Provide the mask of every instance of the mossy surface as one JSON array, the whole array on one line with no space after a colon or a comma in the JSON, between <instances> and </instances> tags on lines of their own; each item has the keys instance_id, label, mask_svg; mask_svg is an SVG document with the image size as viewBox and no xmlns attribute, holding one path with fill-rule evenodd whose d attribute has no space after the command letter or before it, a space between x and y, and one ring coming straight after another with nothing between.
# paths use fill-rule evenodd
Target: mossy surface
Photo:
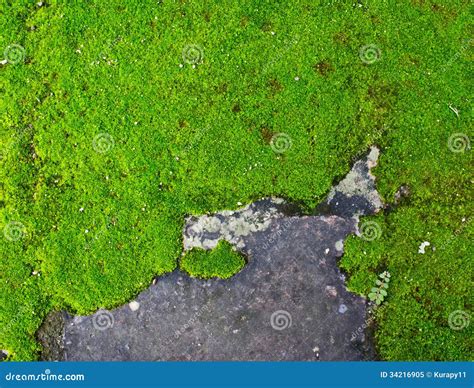
<instances>
[{"instance_id":1,"label":"mossy surface","mask_svg":"<svg viewBox=\"0 0 474 388\"><path fill-rule=\"evenodd\" d=\"M36 359L39 350L33 336L48 312L65 308L72 313L85 314L122 304L147 287L154 276L174 270L182 250L181 233L185 216L236 207L263 196L276 195L312 207L322 199L333 183L348 173L351 163L375 143L381 147L380 164L375 170L380 191L388 203L402 184L410 187L411 196L394 209L375 218L384 233L374 241L351 238L341 265L350 275L350 288L366 295L378 273L387 270L392 274L390 291L378 320L377 338L380 355L388 360L454 360L472 358L469 348L473 324L461 330L452 330L447 319L453 311L472 312L472 151L454 152L450 140L455 133L472 139L471 77L472 43L472 5L462 0L381 2L293 1L149 1L49 1L39 8L35 1L0 2L0 52L16 44L24 47L24 60L0 66L0 228L6 232L0 244L0 348L8 350L13 360ZM420 242L428 240L437 251L417 252ZM360 49L374 44L376 60ZM281 143L275 141L276 134L286 134Z\"/></svg>"},{"instance_id":2,"label":"mossy surface","mask_svg":"<svg viewBox=\"0 0 474 388\"><path fill-rule=\"evenodd\" d=\"M209 252L202 249L196 248L186 253L180 261L180 268L192 276L207 279L218 277L226 279L238 273L245 266L245 260L243 256L234 250L230 244L222 240L214 249Z\"/></svg>"}]
</instances>

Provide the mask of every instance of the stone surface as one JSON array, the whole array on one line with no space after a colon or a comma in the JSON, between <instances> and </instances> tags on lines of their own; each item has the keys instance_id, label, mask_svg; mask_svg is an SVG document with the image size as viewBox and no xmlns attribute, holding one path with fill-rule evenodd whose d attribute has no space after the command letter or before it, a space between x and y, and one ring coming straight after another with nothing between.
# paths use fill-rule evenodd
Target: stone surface
<instances>
[{"instance_id":1,"label":"stone surface","mask_svg":"<svg viewBox=\"0 0 474 388\"><path fill-rule=\"evenodd\" d=\"M344 179L332 188L325 203L328 208L330 213L346 217L356 217L374 213L384 205L376 189L375 182L375 177L371 174L370 169L376 166L379 155L379 149L371 146L371 150L365 159L357 161Z\"/></svg>"},{"instance_id":2,"label":"stone surface","mask_svg":"<svg viewBox=\"0 0 474 388\"><path fill-rule=\"evenodd\" d=\"M132 302L135 309L128 304L111 311L102 310L88 317L65 317L64 331L56 336L62 338L63 358L67 360L355 360L370 359L374 356L370 341L361 328L367 325L366 300L347 291L343 275L338 269L337 260L343 254L344 240L349 234L357 232L358 215L375 213L382 205L369 169L377 162L378 150L372 149L367 159L357 162L345 179L332 190L325 204L327 210L325 215L297 216L288 214L289 205L282 200L272 198L258 201L237 211L225 211L210 215L189 218L183 231L184 250L196 247L213 248L221 238L229 241L248 257L248 262L241 272L227 280L214 279L206 281L192 278L177 270L159 279Z\"/></svg>"}]
</instances>

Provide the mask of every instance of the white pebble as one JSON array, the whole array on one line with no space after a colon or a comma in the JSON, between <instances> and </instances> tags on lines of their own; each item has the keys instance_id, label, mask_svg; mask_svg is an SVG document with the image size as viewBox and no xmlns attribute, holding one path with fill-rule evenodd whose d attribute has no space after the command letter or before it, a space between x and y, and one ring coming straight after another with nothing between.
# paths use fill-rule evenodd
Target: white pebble
<instances>
[{"instance_id":1,"label":"white pebble","mask_svg":"<svg viewBox=\"0 0 474 388\"><path fill-rule=\"evenodd\" d=\"M344 314L347 310L347 306L345 304L341 304L339 307L339 313Z\"/></svg>"},{"instance_id":2,"label":"white pebble","mask_svg":"<svg viewBox=\"0 0 474 388\"><path fill-rule=\"evenodd\" d=\"M430 246L430 243L427 241L425 241L421 243L418 250L418 253L423 254L425 253L425 248L428 246Z\"/></svg>"},{"instance_id":3,"label":"white pebble","mask_svg":"<svg viewBox=\"0 0 474 388\"><path fill-rule=\"evenodd\" d=\"M129 303L129 306L132 311L136 311L138 310L140 306L139 302L135 301L133 301Z\"/></svg>"}]
</instances>

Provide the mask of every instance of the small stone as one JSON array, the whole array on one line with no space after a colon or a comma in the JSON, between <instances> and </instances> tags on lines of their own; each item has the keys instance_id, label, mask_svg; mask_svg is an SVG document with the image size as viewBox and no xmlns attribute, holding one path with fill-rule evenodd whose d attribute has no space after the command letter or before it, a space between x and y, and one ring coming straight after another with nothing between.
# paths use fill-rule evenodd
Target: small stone
<instances>
[{"instance_id":1,"label":"small stone","mask_svg":"<svg viewBox=\"0 0 474 388\"><path fill-rule=\"evenodd\" d=\"M346 305L345 304L341 304L339 307L338 311L340 312L338 313L344 314L347 310L348 309Z\"/></svg>"},{"instance_id":2,"label":"small stone","mask_svg":"<svg viewBox=\"0 0 474 388\"><path fill-rule=\"evenodd\" d=\"M325 292L326 290L326 295L329 297L337 297L338 294L337 291L336 287L332 286L326 286Z\"/></svg>"},{"instance_id":3,"label":"small stone","mask_svg":"<svg viewBox=\"0 0 474 388\"><path fill-rule=\"evenodd\" d=\"M138 310L140 306L139 302L135 301L133 301L129 303L129 307L131 310L132 311L136 311Z\"/></svg>"},{"instance_id":4,"label":"small stone","mask_svg":"<svg viewBox=\"0 0 474 388\"><path fill-rule=\"evenodd\" d=\"M6 350L2 350L4 349L0 350L0 361L4 360L5 359L9 356L9 352Z\"/></svg>"},{"instance_id":5,"label":"small stone","mask_svg":"<svg viewBox=\"0 0 474 388\"><path fill-rule=\"evenodd\" d=\"M327 255L329 253L330 249L328 248L325 249L325 254Z\"/></svg>"},{"instance_id":6,"label":"small stone","mask_svg":"<svg viewBox=\"0 0 474 388\"><path fill-rule=\"evenodd\" d=\"M418 253L423 254L425 254L425 248L428 246L430 246L430 242L426 241L425 241L421 243L418 250Z\"/></svg>"}]
</instances>

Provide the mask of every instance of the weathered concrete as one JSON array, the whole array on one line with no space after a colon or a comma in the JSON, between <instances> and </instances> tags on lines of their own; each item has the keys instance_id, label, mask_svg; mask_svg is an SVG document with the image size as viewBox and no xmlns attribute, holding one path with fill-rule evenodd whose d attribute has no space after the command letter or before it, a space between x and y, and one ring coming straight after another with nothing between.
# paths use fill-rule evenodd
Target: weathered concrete
<instances>
[{"instance_id":1,"label":"weathered concrete","mask_svg":"<svg viewBox=\"0 0 474 388\"><path fill-rule=\"evenodd\" d=\"M360 332L366 320L366 300L346 291L343 274L338 269L337 260L343 253L343 243L348 234L357 232L358 215L376 212L382 205L369 169L376 163L378 151L373 148L367 160L356 163L348 177L332 190L325 204L331 214L320 216L286 216L287 205L282 200L270 199L259 201L238 211L224 211L214 215L188 218L183 234L184 250L196 247L213 248L221 238L227 240L248 256L248 263L240 273L227 280L216 279L205 281L192 278L179 271L160 278L156 283L139 295L135 301L112 311L100 311L89 317L66 317L63 342L64 358L68 360L354 360L369 359L373 356L370 342L363 334L354 338L351 333Z\"/></svg>"}]
</instances>

